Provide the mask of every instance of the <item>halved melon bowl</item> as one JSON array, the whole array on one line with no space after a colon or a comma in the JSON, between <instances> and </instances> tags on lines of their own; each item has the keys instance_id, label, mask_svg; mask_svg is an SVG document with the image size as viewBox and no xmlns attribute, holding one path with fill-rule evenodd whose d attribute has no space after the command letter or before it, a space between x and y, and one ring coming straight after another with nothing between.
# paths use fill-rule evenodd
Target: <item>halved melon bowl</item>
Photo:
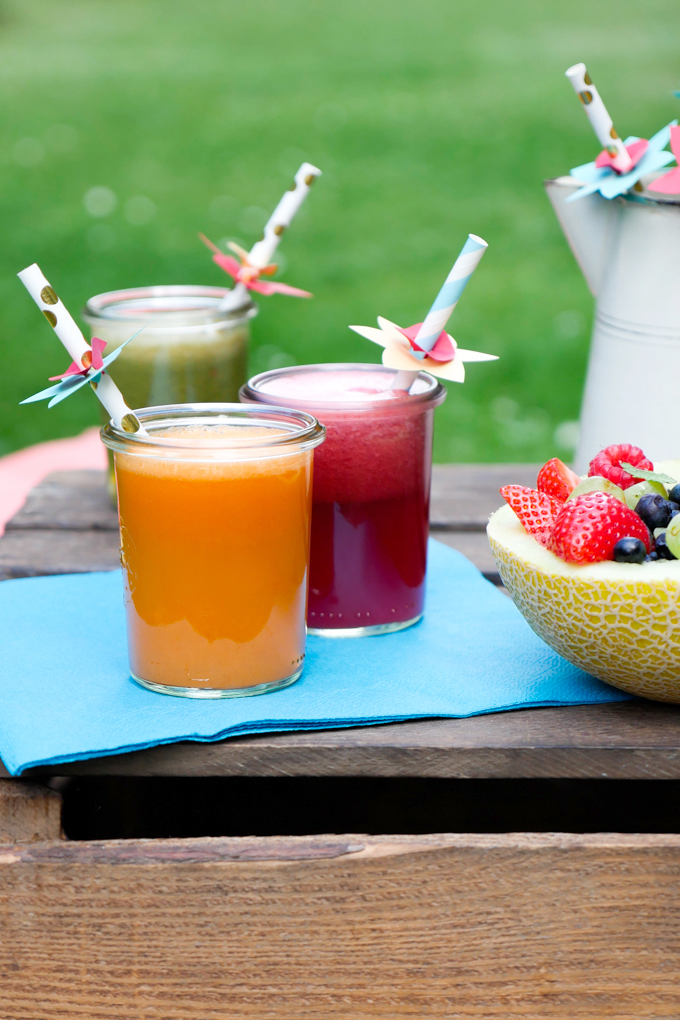
<instances>
[{"instance_id":1,"label":"halved melon bowl","mask_svg":"<svg viewBox=\"0 0 680 1020\"><path fill-rule=\"evenodd\" d=\"M513 600L535 632L552 648L570 662L616 688L656 701L680 703L680 560L661 560L640 565L609 561L580 566L567 563L545 548L526 532L510 506L504 506L490 517L487 534L502 580Z\"/></svg>"}]
</instances>

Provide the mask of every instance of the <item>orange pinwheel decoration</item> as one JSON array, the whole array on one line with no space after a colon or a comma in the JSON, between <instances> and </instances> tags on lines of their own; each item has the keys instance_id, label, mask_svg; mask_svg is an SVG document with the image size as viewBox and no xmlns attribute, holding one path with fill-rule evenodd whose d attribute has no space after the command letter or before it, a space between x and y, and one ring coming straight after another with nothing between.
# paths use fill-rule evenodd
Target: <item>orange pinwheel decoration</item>
<instances>
[{"instance_id":1,"label":"orange pinwheel decoration","mask_svg":"<svg viewBox=\"0 0 680 1020\"><path fill-rule=\"evenodd\" d=\"M262 268L252 265L249 260L249 253L234 242L229 242L228 247L239 257L237 259L225 254L203 234L199 234L199 238L213 253L213 261L237 282L242 284L248 289L264 295L279 293L297 297L308 298L313 297L311 293L280 282L268 281L261 281L260 276L272 276L279 267L273 263Z\"/></svg>"}]
</instances>

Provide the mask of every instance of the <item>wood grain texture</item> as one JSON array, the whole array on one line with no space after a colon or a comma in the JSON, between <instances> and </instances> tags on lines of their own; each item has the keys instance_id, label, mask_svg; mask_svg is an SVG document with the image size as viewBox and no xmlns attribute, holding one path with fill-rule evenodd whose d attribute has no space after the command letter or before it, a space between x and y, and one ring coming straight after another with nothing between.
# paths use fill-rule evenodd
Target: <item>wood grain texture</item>
<instances>
[{"instance_id":1,"label":"wood grain texture","mask_svg":"<svg viewBox=\"0 0 680 1020\"><path fill-rule=\"evenodd\" d=\"M61 835L61 796L55 791L22 780L0 779L0 843L19 843L52 840L58 840Z\"/></svg>"},{"instance_id":2,"label":"wood grain texture","mask_svg":"<svg viewBox=\"0 0 680 1020\"><path fill-rule=\"evenodd\" d=\"M32 770L29 775L42 778L51 775L208 776L346 776L460 778L539 778L680 779L680 707L638 701L625 703L522 710L456 719L433 719L358 728L243 737L207 744L186 742L159 746L140 751Z\"/></svg>"},{"instance_id":3,"label":"wood grain texture","mask_svg":"<svg viewBox=\"0 0 680 1020\"><path fill-rule=\"evenodd\" d=\"M29 527L20 529L12 528L0 539L0 580L12 578L116 569L119 565L119 538L117 530L81 530L51 529ZM471 559L491 582L500 585L500 578L485 533L459 533L435 531L433 537L458 550Z\"/></svg>"},{"instance_id":4,"label":"wood grain texture","mask_svg":"<svg viewBox=\"0 0 680 1020\"><path fill-rule=\"evenodd\" d=\"M9 531L0 540L0 580L23 577L110 570L119 567L119 536L117 531L82 531L23 529Z\"/></svg>"},{"instance_id":5,"label":"wood grain texture","mask_svg":"<svg viewBox=\"0 0 680 1020\"><path fill-rule=\"evenodd\" d=\"M487 778L680 778L680 716L676 707L639 703L519 711L457 720L430 720L376 727L243 738L215 744L178 744L57 767L57 774L170 775L283 775ZM15 576L115 568L118 563L118 539L113 512L106 496L104 472L57 472L35 489L6 536L0 540L0 576ZM435 467L433 477L433 513L438 521L467 530L435 532L437 538L458 547L492 577L495 571L484 533L472 531L498 503L498 487L508 480L533 484L535 465L457 465ZM77 530L82 524L88 527L99 513L112 530Z\"/></svg>"},{"instance_id":6,"label":"wood grain texture","mask_svg":"<svg viewBox=\"0 0 680 1020\"><path fill-rule=\"evenodd\" d=\"M336 836L279 840L284 852L276 859L276 840L154 841L153 845L130 842L122 854L120 844L3 849L0 853L0 911L3 935L0 945L0 1015L11 1020L162 1018L169 1020L332 1018L339 1020L409 1017L631 1020L680 1016L680 947L677 904L680 887L680 836L578 836L521 834L493 836ZM306 859L291 859L296 846L310 845ZM255 859L264 841L269 859Z\"/></svg>"},{"instance_id":7,"label":"wood grain texture","mask_svg":"<svg viewBox=\"0 0 680 1020\"><path fill-rule=\"evenodd\" d=\"M513 464L462 464L458 465L434 465L432 475L431 510L431 525L435 530L484 531L489 516L502 502L499 492L501 485L513 483L534 486L539 465ZM24 505L6 526L8 530L24 529L117 530L117 517L107 492L105 471L78 471L56 472L48 476L30 492Z\"/></svg>"},{"instance_id":8,"label":"wood grain texture","mask_svg":"<svg viewBox=\"0 0 680 1020\"><path fill-rule=\"evenodd\" d=\"M91 530L118 531L117 511L109 497L106 482L106 472L95 470L55 471L30 491L24 504L6 526L6 531L32 529L59 529L83 531Z\"/></svg>"},{"instance_id":9,"label":"wood grain texture","mask_svg":"<svg viewBox=\"0 0 680 1020\"><path fill-rule=\"evenodd\" d=\"M502 505L503 501L499 493L500 487L507 484L517 484L535 487L539 464L457 464L453 465L434 465L432 472L430 523L433 530L473 531L484 532L489 516Z\"/></svg>"},{"instance_id":10,"label":"wood grain texture","mask_svg":"<svg viewBox=\"0 0 680 1020\"><path fill-rule=\"evenodd\" d=\"M110 503L104 471L54 472L30 492L24 505L6 526L7 535L0 540L0 580L15 577L112 569L118 566L118 527L116 511ZM535 480L536 467L528 465L444 465L433 468L432 526L434 537L461 552L475 563L487 579L500 585L500 578L484 532L489 515L500 503L499 486L513 480L526 481ZM89 532L86 542L80 532Z\"/></svg>"}]
</instances>

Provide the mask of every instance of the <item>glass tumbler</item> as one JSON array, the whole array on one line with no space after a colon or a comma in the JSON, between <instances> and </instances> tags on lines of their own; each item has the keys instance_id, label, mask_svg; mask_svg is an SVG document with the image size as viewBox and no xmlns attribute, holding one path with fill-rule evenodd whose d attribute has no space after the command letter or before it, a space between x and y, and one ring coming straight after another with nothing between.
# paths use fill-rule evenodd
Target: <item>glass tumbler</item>
<instances>
[{"instance_id":1,"label":"glass tumbler","mask_svg":"<svg viewBox=\"0 0 680 1020\"><path fill-rule=\"evenodd\" d=\"M285 405L312 413L327 427L327 440L315 455L308 619L308 632L337 637L377 634L404 629L416 623L423 615L429 520L429 505L434 408L445 399L446 389L432 376L421 371L409 394L391 389L395 370L372 364L320 364L272 370L253 377L240 391L241 401Z\"/></svg>"},{"instance_id":2,"label":"glass tumbler","mask_svg":"<svg viewBox=\"0 0 680 1020\"><path fill-rule=\"evenodd\" d=\"M111 422L102 429L102 440L114 454L119 513L130 670L136 682L156 692L200 698L229 697L269 692L293 683L301 675L305 654L305 618L308 576L313 448L323 441L326 430L307 412L236 404L184 404L135 410L148 435L120 432Z\"/></svg>"},{"instance_id":3,"label":"glass tumbler","mask_svg":"<svg viewBox=\"0 0 680 1020\"><path fill-rule=\"evenodd\" d=\"M249 320L257 313L257 308L248 297L224 288L192 286L157 286L108 292L90 298L82 314L92 333L107 343L105 354L109 354L144 325L142 331L111 366L110 374L122 391L128 404L133 408L188 402L229 402L238 400L238 390L246 378L248 345L250 334Z\"/></svg>"}]
</instances>

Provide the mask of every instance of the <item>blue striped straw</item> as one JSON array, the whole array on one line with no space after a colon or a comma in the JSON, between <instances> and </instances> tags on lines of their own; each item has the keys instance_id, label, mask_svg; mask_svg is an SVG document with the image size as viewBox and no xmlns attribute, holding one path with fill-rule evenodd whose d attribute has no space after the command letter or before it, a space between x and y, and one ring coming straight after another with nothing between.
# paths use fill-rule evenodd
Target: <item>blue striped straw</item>
<instances>
[{"instance_id":1,"label":"blue striped straw","mask_svg":"<svg viewBox=\"0 0 680 1020\"><path fill-rule=\"evenodd\" d=\"M477 267L487 247L487 243L476 235L470 234L464 246L419 330L414 342L426 352L432 351L438 337L446 325L470 278ZM412 351L417 358L422 359L425 355L418 351Z\"/></svg>"},{"instance_id":2,"label":"blue striped straw","mask_svg":"<svg viewBox=\"0 0 680 1020\"><path fill-rule=\"evenodd\" d=\"M438 337L446 325L471 276L479 263L488 245L485 241L476 235L470 234L439 293L419 330L415 342L424 350L410 352L416 359L423 360L435 344ZM391 389L409 391L419 373L406 370L399 370L392 383Z\"/></svg>"}]
</instances>

